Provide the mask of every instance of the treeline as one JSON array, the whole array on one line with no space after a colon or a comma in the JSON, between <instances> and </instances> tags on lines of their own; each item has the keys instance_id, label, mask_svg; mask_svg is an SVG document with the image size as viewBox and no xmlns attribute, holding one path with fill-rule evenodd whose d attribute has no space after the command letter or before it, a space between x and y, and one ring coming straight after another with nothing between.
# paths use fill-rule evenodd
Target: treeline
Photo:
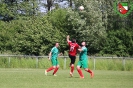
<instances>
[{"instance_id":1,"label":"treeline","mask_svg":"<svg viewBox=\"0 0 133 88\"><path fill-rule=\"evenodd\" d=\"M70 4L68 8L63 8L58 5L58 3L54 4L53 0L48 0L46 1L53 1L49 3L48 3L42 7L44 7L48 9L48 10L45 14L39 10L38 9L40 5L39 0L1 0L0 3L0 42L0 48L1 54L15 54L38 55L47 55L54 44L55 42L59 42L60 44L60 51L63 52L67 51L68 49L66 38L67 35L70 35L71 38L76 38L79 44L83 41L87 41L88 54L102 54L100 55L110 54L120 56L132 56L133 54L133 11L127 16L126 17L122 17L114 11L114 1L106 0L70 0L68 1ZM82 11L79 11L78 6L82 5L86 8ZM132 7L133 3L131 0L130 3L130 7ZM54 8L55 9L51 9L49 8Z\"/></svg>"}]
</instances>

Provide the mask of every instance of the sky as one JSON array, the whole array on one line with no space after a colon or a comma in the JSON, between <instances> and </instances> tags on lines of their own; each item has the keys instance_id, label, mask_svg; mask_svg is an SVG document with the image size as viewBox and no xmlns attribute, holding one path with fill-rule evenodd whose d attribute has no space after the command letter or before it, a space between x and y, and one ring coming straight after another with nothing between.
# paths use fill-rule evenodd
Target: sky
<instances>
[{"instance_id":1,"label":"sky","mask_svg":"<svg viewBox=\"0 0 133 88\"><path fill-rule=\"evenodd\" d=\"M55 0L54 3L54 4L58 3L59 7L64 8L70 7L69 6L69 4L67 0ZM39 10L42 12L46 13L47 12L47 8L44 7L44 4L47 4L47 0L39 0L39 4L40 2L39 6ZM54 9L54 6L51 8Z\"/></svg>"}]
</instances>

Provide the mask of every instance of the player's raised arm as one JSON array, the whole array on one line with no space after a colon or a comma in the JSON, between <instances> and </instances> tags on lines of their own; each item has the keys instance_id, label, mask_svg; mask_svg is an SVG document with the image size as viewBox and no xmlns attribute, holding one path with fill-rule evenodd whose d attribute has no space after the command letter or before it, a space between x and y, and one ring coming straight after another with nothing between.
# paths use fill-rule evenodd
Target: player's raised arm
<instances>
[{"instance_id":1,"label":"player's raised arm","mask_svg":"<svg viewBox=\"0 0 133 88\"><path fill-rule=\"evenodd\" d=\"M70 42L70 39L69 41L70 37L68 34L67 38L67 42Z\"/></svg>"}]
</instances>

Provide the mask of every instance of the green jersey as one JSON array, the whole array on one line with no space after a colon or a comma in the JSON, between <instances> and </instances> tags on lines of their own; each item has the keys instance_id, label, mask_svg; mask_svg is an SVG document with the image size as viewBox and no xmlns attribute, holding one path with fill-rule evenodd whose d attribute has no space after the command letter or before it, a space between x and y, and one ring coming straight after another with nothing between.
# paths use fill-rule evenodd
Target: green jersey
<instances>
[{"instance_id":1,"label":"green jersey","mask_svg":"<svg viewBox=\"0 0 133 88\"><path fill-rule=\"evenodd\" d=\"M51 50L52 56L51 54L51 59L57 59L58 55L59 52L57 47L53 47Z\"/></svg>"},{"instance_id":2,"label":"green jersey","mask_svg":"<svg viewBox=\"0 0 133 88\"><path fill-rule=\"evenodd\" d=\"M87 60L87 49L84 45L82 48L82 51L81 51L79 56L80 60Z\"/></svg>"}]
</instances>

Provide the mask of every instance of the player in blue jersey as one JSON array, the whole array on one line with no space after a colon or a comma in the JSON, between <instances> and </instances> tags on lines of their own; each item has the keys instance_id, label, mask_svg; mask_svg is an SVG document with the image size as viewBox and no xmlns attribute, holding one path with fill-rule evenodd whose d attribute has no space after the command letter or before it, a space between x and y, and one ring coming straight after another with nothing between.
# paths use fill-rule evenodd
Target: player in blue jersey
<instances>
[{"instance_id":1,"label":"player in blue jersey","mask_svg":"<svg viewBox=\"0 0 133 88\"><path fill-rule=\"evenodd\" d=\"M88 68L88 59L87 52L86 43L85 42L82 42L81 46L82 45L81 49L77 49L80 51L79 60L77 66L77 70L80 76L80 78L84 78L84 76L81 70L81 67L85 69L85 71L89 72L92 79L94 75L94 73L89 69Z\"/></svg>"},{"instance_id":2,"label":"player in blue jersey","mask_svg":"<svg viewBox=\"0 0 133 88\"><path fill-rule=\"evenodd\" d=\"M46 76L48 72L52 70L54 70L53 75L56 76L56 72L58 71L59 67L58 59L57 58L59 53L58 46L59 48L59 43L56 43L55 45L51 50L49 54L49 58L47 59L51 60L52 64L52 67L51 67L46 70L45 69L45 74Z\"/></svg>"}]
</instances>

